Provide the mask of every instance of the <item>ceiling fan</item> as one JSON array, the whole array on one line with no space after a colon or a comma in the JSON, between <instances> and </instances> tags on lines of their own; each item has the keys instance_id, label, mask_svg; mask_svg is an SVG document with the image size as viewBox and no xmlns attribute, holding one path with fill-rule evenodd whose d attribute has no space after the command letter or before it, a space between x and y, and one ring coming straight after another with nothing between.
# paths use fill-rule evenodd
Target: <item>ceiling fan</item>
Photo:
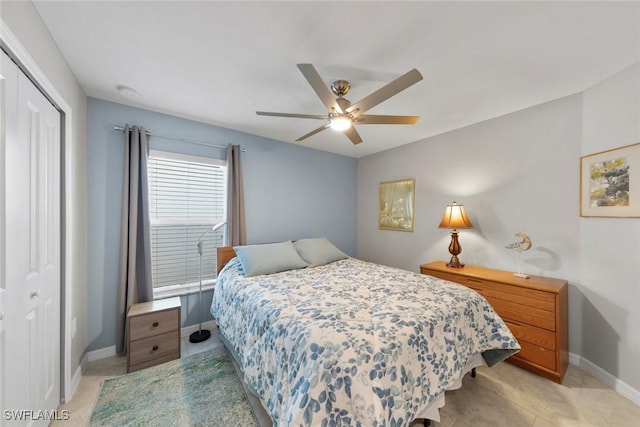
<instances>
[{"instance_id":1,"label":"ceiling fan","mask_svg":"<svg viewBox=\"0 0 640 427\"><path fill-rule=\"evenodd\" d=\"M327 115L320 115L256 111L257 115L326 120L326 124L300 137L295 141L301 141L329 128L341 131L355 144L361 143L362 139L354 127L353 124L415 124L420 116L371 115L363 113L423 79L419 71L415 68L353 104L344 97L349 91L350 83L345 80L337 80L332 83L330 88L326 85L317 71L312 64L297 64L297 66L318 96L328 111Z\"/></svg>"}]
</instances>

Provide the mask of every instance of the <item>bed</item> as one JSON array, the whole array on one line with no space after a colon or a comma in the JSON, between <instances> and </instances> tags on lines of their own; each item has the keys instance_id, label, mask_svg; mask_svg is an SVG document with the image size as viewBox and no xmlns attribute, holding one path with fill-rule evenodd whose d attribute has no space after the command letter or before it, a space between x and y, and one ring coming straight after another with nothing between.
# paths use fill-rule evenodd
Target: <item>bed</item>
<instances>
[{"instance_id":1,"label":"bed","mask_svg":"<svg viewBox=\"0 0 640 427\"><path fill-rule=\"evenodd\" d=\"M326 240L304 239L294 242L282 242L288 252L269 253L268 245L218 248L219 273L210 310L217 323L220 337L240 366L249 388L260 400L275 426L325 426L396 427L408 426L415 419L439 419L438 408L444 405L444 391L458 388L465 373L482 364L492 366L519 351L519 345L507 327L482 296L463 286L429 276L367 262L346 256ZM292 255L292 249L303 263L282 260ZM243 250L258 248L249 258ZM252 264L265 265L269 267L254 269ZM328 247L334 256L325 256ZM317 252L318 241L324 249ZM269 269L274 261L278 267Z\"/></svg>"}]
</instances>

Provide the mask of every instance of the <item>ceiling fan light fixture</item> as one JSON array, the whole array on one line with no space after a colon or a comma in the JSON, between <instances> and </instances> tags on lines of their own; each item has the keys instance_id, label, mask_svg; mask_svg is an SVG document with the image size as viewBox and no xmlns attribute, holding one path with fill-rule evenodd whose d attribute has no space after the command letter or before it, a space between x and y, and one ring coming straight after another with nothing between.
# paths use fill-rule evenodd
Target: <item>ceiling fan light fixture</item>
<instances>
[{"instance_id":1,"label":"ceiling fan light fixture","mask_svg":"<svg viewBox=\"0 0 640 427\"><path fill-rule=\"evenodd\" d=\"M415 68L404 74L353 104L343 96L349 92L350 84L347 80L337 80L333 82L330 89L312 64L297 64L297 66L326 109L327 115L287 113L256 111L257 115L323 120L323 125L298 138L296 142L302 141L329 128L340 131L354 144L359 144L363 141L354 124L415 124L419 118L418 116L364 115L365 112L423 79L419 71Z\"/></svg>"},{"instance_id":2,"label":"ceiling fan light fixture","mask_svg":"<svg viewBox=\"0 0 640 427\"><path fill-rule=\"evenodd\" d=\"M342 115L338 115L340 116L335 116L330 119L330 126L333 130L342 131L349 129L351 127L352 123L351 119L349 117Z\"/></svg>"}]
</instances>

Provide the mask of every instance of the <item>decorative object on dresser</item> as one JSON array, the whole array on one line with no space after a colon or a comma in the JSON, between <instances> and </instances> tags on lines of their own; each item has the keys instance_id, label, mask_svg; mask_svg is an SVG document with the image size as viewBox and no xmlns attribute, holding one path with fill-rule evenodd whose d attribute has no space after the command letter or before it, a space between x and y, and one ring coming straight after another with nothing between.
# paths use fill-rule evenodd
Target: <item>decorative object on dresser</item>
<instances>
[{"instance_id":1,"label":"decorative object on dresser","mask_svg":"<svg viewBox=\"0 0 640 427\"><path fill-rule=\"evenodd\" d=\"M502 318L521 345L521 351L508 359L507 361L558 383L562 383L568 364L568 283L564 280L534 276L524 279L515 276L509 272L468 265L463 269L448 268L443 260L420 265L420 273L462 284L473 289L484 296L498 314Z\"/></svg>"},{"instance_id":2,"label":"decorative object on dresser","mask_svg":"<svg viewBox=\"0 0 640 427\"><path fill-rule=\"evenodd\" d=\"M180 332L181 310L181 304L179 296L166 299L156 300L132 305L127 314L127 335L128 339L127 352L127 372L132 372L169 361L175 359L179 359L181 355Z\"/></svg>"},{"instance_id":3,"label":"decorative object on dresser","mask_svg":"<svg viewBox=\"0 0 640 427\"><path fill-rule=\"evenodd\" d=\"M451 236L451 242L448 249L452 256L447 266L455 268L459 268L465 266L459 261L458 256L462 250L458 240L458 233L457 229L462 228L472 228L473 226L467 215L463 205L458 205L455 201L446 207L441 221L438 228L447 228L452 229Z\"/></svg>"},{"instance_id":4,"label":"decorative object on dresser","mask_svg":"<svg viewBox=\"0 0 640 427\"><path fill-rule=\"evenodd\" d=\"M219 230L227 223L222 221L221 223L215 224L212 228L207 230L200 235L198 239L197 246L199 257L199 326L198 330L194 332L190 335L189 340L192 343L197 343L205 341L210 338L211 334L209 330L203 330L202 327L202 268L203 244L202 240L205 234Z\"/></svg>"},{"instance_id":5,"label":"decorative object on dresser","mask_svg":"<svg viewBox=\"0 0 640 427\"><path fill-rule=\"evenodd\" d=\"M414 202L415 180L411 178L399 180L383 182L379 183L379 229L384 230L407 231L412 232L414 227Z\"/></svg>"},{"instance_id":6,"label":"decorative object on dresser","mask_svg":"<svg viewBox=\"0 0 640 427\"><path fill-rule=\"evenodd\" d=\"M640 155L640 143L629 145L584 156L580 160L580 216L585 217L640 217Z\"/></svg>"},{"instance_id":7,"label":"decorative object on dresser","mask_svg":"<svg viewBox=\"0 0 640 427\"><path fill-rule=\"evenodd\" d=\"M517 255L518 272L513 274L515 276L526 279L530 277L523 272L521 261L521 253L531 248L532 243L530 237L523 233L519 232L514 235L517 237L519 237L523 240L506 245L505 248L515 251Z\"/></svg>"}]
</instances>

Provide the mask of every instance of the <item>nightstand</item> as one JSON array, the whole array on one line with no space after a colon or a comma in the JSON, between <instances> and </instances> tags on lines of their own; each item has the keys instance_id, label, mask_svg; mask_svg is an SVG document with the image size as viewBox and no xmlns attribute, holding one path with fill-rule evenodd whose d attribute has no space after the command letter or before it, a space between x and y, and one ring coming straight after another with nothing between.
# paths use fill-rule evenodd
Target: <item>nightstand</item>
<instances>
[{"instance_id":1,"label":"nightstand","mask_svg":"<svg viewBox=\"0 0 640 427\"><path fill-rule=\"evenodd\" d=\"M566 280L555 279L530 275L528 279L517 277L510 272L466 265L462 268L450 268L442 261L420 265L420 273L459 283L475 290L485 298L504 321L521 345L521 351L506 360L516 365L561 384L568 365L568 285Z\"/></svg>"},{"instance_id":2,"label":"nightstand","mask_svg":"<svg viewBox=\"0 0 640 427\"><path fill-rule=\"evenodd\" d=\"M127 317L127 335L128 339L127 364L127 372L132 372L169 361L181 358L181 339L180 334L181 312L181 303L179 297L170 298L135 304L130 307Z\"/></svg>"}]
</instances>

